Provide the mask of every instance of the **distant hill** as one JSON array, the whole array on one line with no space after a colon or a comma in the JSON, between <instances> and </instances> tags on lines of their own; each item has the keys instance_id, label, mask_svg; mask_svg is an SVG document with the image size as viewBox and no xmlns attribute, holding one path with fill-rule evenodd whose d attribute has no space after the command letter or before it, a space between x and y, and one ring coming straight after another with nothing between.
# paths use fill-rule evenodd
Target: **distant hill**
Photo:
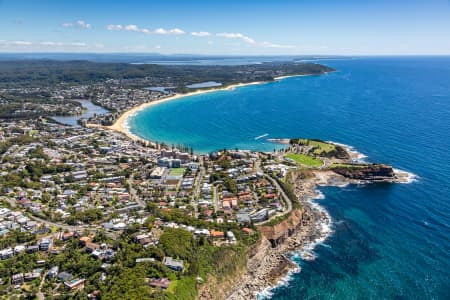
<instances>
[{"instance_id":1,"label":"distant hill","mask_svg":"<svg viewBox=\"0 0 450 300\"><path fill-rule=\"evenodd\" d=\"M334 69L319 64L304 62L295 63L291 62L276 62L246 65L202 65L167 65L145 64L113 63L102 63L83 60L64 61L56 60L6 60L0 62L0 87L23 87L53 85L61 83L74 84L82 84L103 81L109 79L123 79L148 78L157 83L163 82L170 77L171 83L183 88L186 84L208 81L214 81L226 84L241 82L262 81L268 81L277 76L304 74L321 74L332 71Z\"/></svg>"}]
</instances>

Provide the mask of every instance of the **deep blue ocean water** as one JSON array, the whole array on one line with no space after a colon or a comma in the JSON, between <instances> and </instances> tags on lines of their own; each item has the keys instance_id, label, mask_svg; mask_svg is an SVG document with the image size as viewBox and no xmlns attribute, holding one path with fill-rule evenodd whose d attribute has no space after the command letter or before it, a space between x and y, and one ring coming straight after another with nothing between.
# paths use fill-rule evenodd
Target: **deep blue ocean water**
<instances>
[{"instance_id":1,"label":"deep blue ocean water","mask_svg":"<svg viewBox=\"0 0 450 300\"><path fill-rule=\"evenodd\" d=\"M272 299L450 299L450 57L385 57L321 61L338 71L323 76L295 77L276 82L195 96L159 105L140 112L130 121L131 130L142 137L172 143L185 143L193 146L195 150L204 152L222 148L240 148L272 151L274 145L256 137L265 134L269 137L309 137L349 144L368 156L367 160L386 163L418 175L417 181L409 184L380 184L365 186L330 187L321 189L326 198L318 202L328 210L333 219L334 232L325 243L316 247L317 260L309 262L297 261L303 269L300 273L294 274L287 285L275 288Z\"/></svg>"}]
</instances>

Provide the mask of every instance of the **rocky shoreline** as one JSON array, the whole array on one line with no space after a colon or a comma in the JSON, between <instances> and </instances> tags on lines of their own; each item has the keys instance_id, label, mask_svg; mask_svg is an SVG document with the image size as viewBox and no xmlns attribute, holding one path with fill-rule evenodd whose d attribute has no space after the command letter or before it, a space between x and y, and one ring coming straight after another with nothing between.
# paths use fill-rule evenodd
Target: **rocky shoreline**
<instances>
[{"instance_id":1,"label":"rocky shoreline","mask_svg":"<svg viewBox=\"0 0 450 300\"><path fill-rule=\"evenodd\" d=\"M224 284L208 284L201 286L198 299L226 299L230 300L255 299L259 296L270 295L271 289L285 282L291 272L300 272L300 267L289 258L294 254L298 255L304 260L314 260L315 256L313 251L316 245L326 240L332 232L331 218L327 211L313 200L322 196L316 187L321 186L345 186L349 184L359 184L388 182L407 183L414 179L414 175L406 172L394 169L389 165L368 163L364 161L365 156L349 146L335 143L343 150L334 154L334 161L330 161L329 155L324 158L326 167L317 169L305 168L289 172L284 179L291 187L296 199L294 207L283 220L274 225L261 225L257 227L261 235L259 243L253 246L249 252L246 265L233 275L227 278ZM284 143L290 144L289 139L272 139L271 142ZM292 152L313 151L306 148L301 149L295 148ZM322 146L333 143L313 140ZM344 150L346 155L341 155ZM304 147L303 143L299 146Z\"/></svg>"},{"instance_id":2,"label":"rocky shoreline","mask_svg":"<svg viewBox=\"0 0 450 300\"><path fill-rule=\"evenodd\" d=\"M324 158L327 164L326 168L304 168L291 171L286 175L285 180L291 187L297 202L283 220L274 225L261 225L257 227L261 235L260 241L250 249L246 265L237 272L225 279L224 284L212 280L215 284L208 283L200 288L198 299L226 299L230 300L255 299L259 296L270 295L272 289L285 282L291 272L300 272L300 267L289 258L294 254L298 255L304 260L314 260L315 256L313 251L316 245L326 240L332 232L332 220L327 211L313 200L320 198L321 194L317 189L318 186L345 186L349 184L359 184L389 182L406 183L413 179L413 174L394 169L389 165L368 163L364 162L365 156L347 145L335 144L345 151L345 157L338 151L334 154L334 161L330 161L330 156ZM271 142L290 143L288 139L275 139ZM311 151L311 149L293 149L294 154L300 151ZM324 144L333 144L332 142L313 141Z\"/></svg>"},{"instance_id":3,"label":"rocky shoreline","mask_svg":"<svg viewBox=\"0 0 450 300\"><path fill-rule=\"evenodd\" d=\"M261 243L248 259L246 272L239 275L224 298L228 300L256 299L259 294L266 293L283 282L290 272L299 272L301 268L288 257L293 253L300 253L303 259L310 260L315 258L311 252L316 244L324 241L331 233L331 218L327 211L312 200L318 197L317 186L343 186L349 184L364 182L347 178L332 171L312 171L307 179L300 175L293 179L295 193L303 208L294 209L288 219L274 226L263 226L259 227L262 237ZM392 177L390 182L398 182L398 177ZM290 225L283 228L283 223Z\"/></svg>"},{"instance_id":4,"label":"rocky shoreline","mask_svg":"<svg viewBox=\"0 0 450 300\"><path fill-rule=\"evenodd\" d=\"M315 244L319 241L324 240L329 234L329 227L331 223L330 215L319 206L314 204L311 199L316 196L315 188L318 180L315 177L311 179L296 181L295 192L302 205L302 209L294 209L288 219L275 226L271 226L272 230L267 226L263 226L259 228L262 233L262 240L256 251L249 258L247 264L247 271L235 281L236 283L225 298L229 300L251 299L255 299L260 293L278 285L290 272L298 272L300 267L289 259L289 255L295 251L302 251L306 246Z\"/></svg>"}]
</instances>

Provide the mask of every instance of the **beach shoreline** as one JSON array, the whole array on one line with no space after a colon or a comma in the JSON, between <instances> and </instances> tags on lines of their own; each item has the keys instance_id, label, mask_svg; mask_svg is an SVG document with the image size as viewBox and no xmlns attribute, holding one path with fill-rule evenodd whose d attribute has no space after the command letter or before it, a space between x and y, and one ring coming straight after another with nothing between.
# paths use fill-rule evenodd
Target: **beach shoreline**
<instances>
[{"instance_id":1,"label":"beach shoreline","mask_svg":"<svg viewBox=\"0 0 450 300\"><path fill-rule=\"evenodd\" d=\"M275 77L273 81L259 81L244 83L239 83L226 86L218 87L209 89L199 90L184 94L175 94L175 95L153 101L146 102L139 105L131 108L120 115L113 125L109 126L104 126L93 124L86 124L87 127L101 127L107 129L113 130L117 132L121 133L128 137L134 141L141 141L147 143L152 143L157 142L142 138L131 132L131 131L128 125L128 119L133 116L138 112L147 108L164 103L171 101L178 100L187 97L209 93L213 92L226 91L231 91L237 88L247 86L265 84L282 80L287 78L296 77L312 76L314 74L299 74L297 75L290 75Z\"/></svg>"},{"instance_id":2,"label":"beach shoreline","mask_svg":"<svg viewBox=\"0 0 450 300\"><path fill-rule=\"evenodd\" d=\"M223 91L229 91L239 87L261 84L268 83L268 82L261 81L261 82L242 83L230 85L231 86L196 91L184 94L176 94L172 96L164 98L159 99L154 101L146 102L132 108L126 111L117 119L113 125L105 127L107 128L121 133L127 136L131 139L135 141L140 140L147 142L153 142L146 139L139 137L131 132L129 128L127 123L128 119L140 111L153 106L168 102L181 99L187 97L204 94L212 92Z\"/></svg>"}]
</instances>

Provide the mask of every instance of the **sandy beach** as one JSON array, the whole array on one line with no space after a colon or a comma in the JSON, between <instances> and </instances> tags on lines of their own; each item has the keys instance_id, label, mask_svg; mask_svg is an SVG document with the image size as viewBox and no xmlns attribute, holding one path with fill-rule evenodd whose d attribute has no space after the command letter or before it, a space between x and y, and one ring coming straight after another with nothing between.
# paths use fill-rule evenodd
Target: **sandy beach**
<instances>
[{"instance_id":1,"label":"sandy beach","mask_svg":"<svg viewBox=\"0 0 450 300\"><path fill-rule=\"evenodd\" d=\"M280 76L274 78L275 81L279 81L284 79L294 77L298 77L311 76L313 75L307 74L300 74L296 75L292 75Z\"/></svg>"}]
</instances>

